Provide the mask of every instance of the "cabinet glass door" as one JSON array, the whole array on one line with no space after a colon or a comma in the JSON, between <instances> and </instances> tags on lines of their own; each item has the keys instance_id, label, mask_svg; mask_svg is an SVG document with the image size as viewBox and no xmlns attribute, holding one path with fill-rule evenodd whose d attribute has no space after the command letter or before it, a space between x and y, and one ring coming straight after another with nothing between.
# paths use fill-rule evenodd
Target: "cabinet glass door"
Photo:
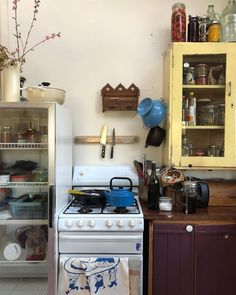
<instances>
[{"instance_id":1,"label":"cabinet glass door","mask_svg":"<svg viewBox=\"0 0 236 295\"><path fill-rule=\"evenodd\" d=\"M180 167L191 165L197 167L231 167L235 165L235 121L234 117L235 113L235 109L233 97L233 87L235 79L233 72L233 64L235 65L236 56L229 46L227 48L217 45L213 47L205 44L191 45L177 47L174 53L174 62L173 89L175 90L174 97L178 95L181 100L175 100L176 107L174 107L173 122L178 119L180 130L176 135L173 132L173 142L176 142L173 156Z\"/></svg>"}]
</instances>

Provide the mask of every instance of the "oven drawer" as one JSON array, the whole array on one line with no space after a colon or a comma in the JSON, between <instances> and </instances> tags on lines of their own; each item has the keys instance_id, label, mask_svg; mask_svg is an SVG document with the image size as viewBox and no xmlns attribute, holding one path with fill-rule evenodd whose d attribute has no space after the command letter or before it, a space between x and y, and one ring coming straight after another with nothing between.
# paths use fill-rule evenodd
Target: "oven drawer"
<instances>
[{"instance_id":1,"label":"oven drawer","mask_svg":"<svg viewBox=\"0 0 236 295\"><path fill-rule=\"evenodd\" d=\"M143 233L129 233L131 232L124 233L120 233L112 232L114 233L100 232L83 233L79 232L60 232L59 235L59 252L64 254L71 253L77 254L90 253L90 254L97 253L103 253L107 254L112 253L123 254L121 253L130 254L137 254L142 253L143 245Z\"/></svg>"},{"instance_id":2,"label":"oven drawer","mask_svg":"<svg viewBox=\"0 0 236 295\"><path fill-rule=\"evenodd\" d=\"M92 255L86 254L81 255L77 254L61 255L59 257L60 261L59 266L60 264L59 273L58 294L65 294L65 289L67 289L73 292L78 286L80 281L79 276L83 274L82 270L75 267L78 262L77 260L80 260L84 262L89 258L96 261L97 259L101 261L105 258L109 258L108 262L112 259L116 260L120 258L127 258L128 262L129 290L129 294L136 295L141 295L143 294L142 290L143 286L143 259L142 255L119 255L114 253L107 255L96 254ZM94 274L87 272L87 275L92 278ZM111 290L112 294L116 294L118 293ZM104 279L104 284L107 288L106 282ZM69 276L67 272L68 272L69 270ZM107 274L104 272L105 276ZM89 270L87 269L85 272ZM92 280L89 281L92 282Z\"/></svg>"}]
</instances>

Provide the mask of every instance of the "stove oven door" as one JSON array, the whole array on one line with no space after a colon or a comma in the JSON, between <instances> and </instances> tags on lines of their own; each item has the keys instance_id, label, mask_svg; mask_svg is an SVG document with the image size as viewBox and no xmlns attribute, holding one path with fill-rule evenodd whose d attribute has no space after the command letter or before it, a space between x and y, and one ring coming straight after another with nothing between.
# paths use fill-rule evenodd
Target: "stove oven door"
<instances>
[{"instance_id":1,"label":"stove oven door","mask_svg":"<svg viewBox=\"0 0 236 295\"><path fill-rule=\"evenodd\" d=\"M120 258L127 258L128 262L129 286L129 294L136 295L143 295L142 289L143 281L142 283L143 271L143 257L142 253L143 241L143 232L90 232L86 233L78 232L61 232L59 235L59 242L60 262L59 277L58 294L64 294L62 290L65 290L65 283L68 286L67 291L72 294L70 295L77 294L72 292L78 287L78 274L66 271L65 262L70 261L75 259L76 263L80 263L80 260L86 260L87 257L97 261L101 261L104 258L108 258L108 261L116 261Z\"/></svg>"},{"instance_id":2,"label":"stove oven door","mask_svg":"<svg viewBox=\"0 0 236 295\"><path fill-rule=\"evenodd\" d=\"M116 260L120 258L127 258L128 260L129 289L129 293L122 294L143 295L143 259L142 255L121 255L116 253L104 254L99 254L85 254L81 255L77 254L67 254L69 255L61 254L60 257L59 270L58 291L58 295L65 294L77 294L91 294L89 293L83 293L78 292L79 288L80 290L87 289L82 285L80 285L81 281L81 270L79 275L77 270L73 268L73 263L79 263L79 261L84 261L89 258L94 261L95 260L103 260L108 259L108 261L112 260ZM112 280L108 281L109 283L104 279L104 288L108 289L108 285L112 285L111 284ZM70 265L70 270L66 270L65 264ZM112 289L109 294L114 294ZM104 273L106 277L106 273L104 272ZM100 294L105 294L101 292ZM120 291L118 294L121 294ZM91 275L91 277L95 275ZM82 281L86 279L82 279Z\"/></svg>"}]
</instances>

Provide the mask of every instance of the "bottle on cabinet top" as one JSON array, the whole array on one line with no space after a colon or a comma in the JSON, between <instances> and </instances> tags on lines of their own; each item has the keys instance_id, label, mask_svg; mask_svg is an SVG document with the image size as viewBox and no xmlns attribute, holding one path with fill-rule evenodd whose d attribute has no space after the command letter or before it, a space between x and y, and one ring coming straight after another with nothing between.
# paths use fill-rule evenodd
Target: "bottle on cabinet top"
<instances>
[{"instance_id":1,"label":"bottle on cabinet top","mask_svg":"<svg viewBox=\"0 0 236 295\"><path fill-rule=\"evenodd\" d=\"M188 32L188 42L199 42L199 20L198 16L193 15L189 15Z\"/></svg>"},{"instance_id":2,"label":"bottle on cabinet top","mask_svg":"<svg viewBox=\"0 0 236 295\"><path fill-rule=\"evenodd\" d=\"M185 42L186 40L186 18L185 5L182 3L175 3L172 7L171 26L171 41L174 42Z\"/></svg>"},{"instance_id":3,"label":"bottle on cabinet top","mask_svg":"<svg viewBox=\"0 0 236 295\"><path fill-rule=\"evenodd\" d=\"M152 170L151 175L149 179L148 190L148 203L147 205L149 209L158 209L159 205L160 191L160 186L158 177L156 171L156 162L154 161L152 161Z\"/></svg>"}]
</instances>

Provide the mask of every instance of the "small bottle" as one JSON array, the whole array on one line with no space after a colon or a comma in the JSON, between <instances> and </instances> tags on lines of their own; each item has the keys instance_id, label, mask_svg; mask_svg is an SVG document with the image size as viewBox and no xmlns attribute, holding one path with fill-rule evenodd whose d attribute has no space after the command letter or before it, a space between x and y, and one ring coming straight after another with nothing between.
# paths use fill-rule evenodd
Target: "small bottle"
<instances>
[{"instance_id":1,"label":"small bottle","mask_svg":"<svg viewBox=\"0 0 236 295\"><path fill-rule=\"evenodd\" d=\"M154 161L152 161L152 170L151 175L149 179L148 190L148 200L147 205L149 209L158 209L159 205L160 189L159 180L156 171L156 162Z\"/></svg>"},{"instance_id":2,"label":"small bottle","mask_svg":"<svg viewBox=\"0 0 236 295\"><path fill-rule=\"evenodd\" d=\"M175 3L172 7L171 26L171 41L174 42L186 42L186 18L185 5L182 3Z\"/></svg>"},{"instance_id":3,"label":"small bottle","mask_svg":"<svg viewBox=\"0 0 236 295\"><path fill-rule=\"evenodd\" d=\"M192 145L190 144L188 144L186 136L183 136L182 141L182 156L187 157L192 155Z\"/></svg>"},{"instance_id":4,"label":"small bottle","mask_svg":"<svg viewBox=\"0 0 236 295\"><path fill-rule=\"evenodd\" d=\"M214 9L214 5L208 5L207 14L208 17L211 24L213 21L218 21L220 20L220 16L219 13L215 12Z\"/></svg>"},{"instance_id":5,"label":"small bottle","mask_svg":"<svg viewBox=\"0 0 236 295\"><path fill-rule=\"evenodd\" d=\"M198 16L193 15L189 15L188 32L188 42L199 42L199 25Z\"/></svg>"},{"instance_id":6,"label":"small bottle","mask_svg":"<svg viewBox=\"0 0 236 295\"><path fill-rule=\"evenodd\" d=\"M190 126L192 126L196 125L196 98L194 94L194 92L190 92L187 98L188 102L188 107L186 117L187 124Z\"/></svg>"}]
</instances>

